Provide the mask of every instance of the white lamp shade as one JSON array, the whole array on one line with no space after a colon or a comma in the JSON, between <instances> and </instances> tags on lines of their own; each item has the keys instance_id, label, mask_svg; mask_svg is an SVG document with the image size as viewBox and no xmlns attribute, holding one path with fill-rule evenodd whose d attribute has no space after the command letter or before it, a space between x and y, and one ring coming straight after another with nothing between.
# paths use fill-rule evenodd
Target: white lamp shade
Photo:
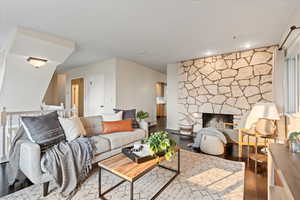
<instances>
[{"instance_id":1,"label":"white lamp shade","mask_svg":"<svg viewBox=\"0 0 300 200\"><path fill-rule=\"evenodd\" d=\"M278 120L280 119L280 115L275 104L273 103L259 103L255 104L251 111L250 115L253 115L257 117L258 118L263 118L273 120Z\"/></svg>"}]
</instances>

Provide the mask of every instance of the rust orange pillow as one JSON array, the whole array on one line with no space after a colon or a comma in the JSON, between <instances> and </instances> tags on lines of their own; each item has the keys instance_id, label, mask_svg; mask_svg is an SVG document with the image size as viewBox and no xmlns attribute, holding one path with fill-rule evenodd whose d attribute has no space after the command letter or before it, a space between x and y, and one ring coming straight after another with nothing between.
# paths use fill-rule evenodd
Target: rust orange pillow
<instances>
[{"instance_id":1,"label":"rust orange pillow","mask_svg":"<svg viewBox=\"0 0 300 200\"><path fill-rule=\"evenodd\" d=\"M132 120L122 120L120 121L111 121L107 122L103 121L102 123L103 127L103 133L105 134L117 132L132 131L133 131L132 124Z\"/></svg>"}]
</instances>

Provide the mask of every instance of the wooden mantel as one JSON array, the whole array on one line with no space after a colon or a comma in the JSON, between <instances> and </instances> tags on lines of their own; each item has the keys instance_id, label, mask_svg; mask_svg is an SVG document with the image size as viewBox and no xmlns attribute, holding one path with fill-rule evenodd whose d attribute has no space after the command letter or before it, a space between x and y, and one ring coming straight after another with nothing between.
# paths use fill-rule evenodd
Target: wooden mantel
<instances>
[{"instance_id":1,"label":"wooden mantel","mask_svg":"<svg viewBox=\"0 0 300 200\"><path fill-rule=\"evenodd\" d=\"M300 199L300 154L292 153L289 150L285 145L281 144L271 144L268 150L268 200L281 199L289 199L293 200ZM277 183L280 182L280 184Z\"/></svg>"}]
</instances>

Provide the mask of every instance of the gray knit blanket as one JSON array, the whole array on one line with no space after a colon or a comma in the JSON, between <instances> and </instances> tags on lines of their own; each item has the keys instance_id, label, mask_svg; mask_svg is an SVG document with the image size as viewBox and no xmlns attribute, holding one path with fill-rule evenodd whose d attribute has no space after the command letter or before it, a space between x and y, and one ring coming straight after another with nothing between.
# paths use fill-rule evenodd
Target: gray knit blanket
<instances>
[{"instance_id":1,"label":"gray knit blanket","mask_svg":"<svg viewBox=\"0 0 300 200\"><path fill-rule=\"evenodd\" d=\"M8 169L8 174L10 174L10 176L8 176L8 181L9 185L17 184L21 184L25 181L26 177L25 176L21 171L19 166L20 156L20 148L22 143L29 141L29 140L25 131L23 127L22 127L20 128L19 128L11 144L11 146L9 154L9 159L8 166L7 171Z\"/></svg>"},{"instance_id":2,"label":"gray knit blanket","mask_svg":"<svg viewBox=\"0 0 300 200\"><path fill-rule=\"evenodd\" d=\"M207 135L219 138L224 144L227 144L227 140L223 133L219 131L219 130L215 128L210 127L208 128L203 128L198 131L193 143L192 147L196 148L200 148L202 140L202 137L206 135Z\"/></svg>"},{"instance_id":3,"label":"gray knit blanket","mask_svg":"<svg viewBox=\"0 0 300 200\"><path fill-rule=\"evenodd\" d=\"M58 187L60 193L63 197L67 197L71 196L75 193L77 188L86 177L87 177L88 173L92 168L93 151L93 147L90 138L84 137L80 137L70 142L62 142L49 149L42 157L41 162L41 168L53 178Z\"/></svg>"},{"instance_id":4,"label":"gray knit blanket","mask_svg":"<svg viewBox=\"0 0 300 200\"><path fill-rule=\"evenodd\" d=\"M62 142L52 147L45 152L42 157L41 162L41 167L44 172L49 174L57 185L58 186L58 190L62 197L67 198L71 197L76 192L78 187L81 183L87 176L89 171L92 167L92 161L94 153L93 149L94 146L89 138L85 137L80 137L70 142ZM9 183L12 184L17 180L22 180L24 176L20 170L19 166L20 154L20 147L22 143L29 141L23 128L20 128L12 144L12 147L10 152L9 165L8 169L11 174L9 178Z\"/></svg>"}]
</instances>

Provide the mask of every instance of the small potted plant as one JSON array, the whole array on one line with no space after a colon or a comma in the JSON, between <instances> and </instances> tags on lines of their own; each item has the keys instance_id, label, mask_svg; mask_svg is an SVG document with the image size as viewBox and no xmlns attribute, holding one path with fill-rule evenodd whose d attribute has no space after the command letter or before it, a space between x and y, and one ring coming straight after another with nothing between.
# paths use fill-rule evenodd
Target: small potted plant
<instances>
[{"instance_id":1,"label":"small potted plant","mask_svg":"<svg viewBox=\"0 0 300 200\"><path fill-rule=\"evenodd\" d=\"M295 153L300 153L300 132L292 132L289 136L289 138L290 150Z\"/></svg>"},{"instance_id":2,"label":"small potted plant","mask_svg":"<svg viewBox=\"0 0 300 200\"><path fill-rule=\"evenodd\" d=\"M151 155L157 157L164 156L166 160L171 160L176 151L176 142L169 138L167 133L164 131L159 131L161 132L156 132L151 135L150 137L145 140L145 142L149 144L149 147Z\"/></svg>"},{"instance_id":3,"label":"small potted plant","mask_svg":"<svg viewBox=\"0 0 300 200\"><path fill-rule=\"evenodd\" d=\"M149 113L147 112L145 112L141 110L137 112L137 117L139 121L141 121L149 117Z\"/></svg>"}]
</instances>

